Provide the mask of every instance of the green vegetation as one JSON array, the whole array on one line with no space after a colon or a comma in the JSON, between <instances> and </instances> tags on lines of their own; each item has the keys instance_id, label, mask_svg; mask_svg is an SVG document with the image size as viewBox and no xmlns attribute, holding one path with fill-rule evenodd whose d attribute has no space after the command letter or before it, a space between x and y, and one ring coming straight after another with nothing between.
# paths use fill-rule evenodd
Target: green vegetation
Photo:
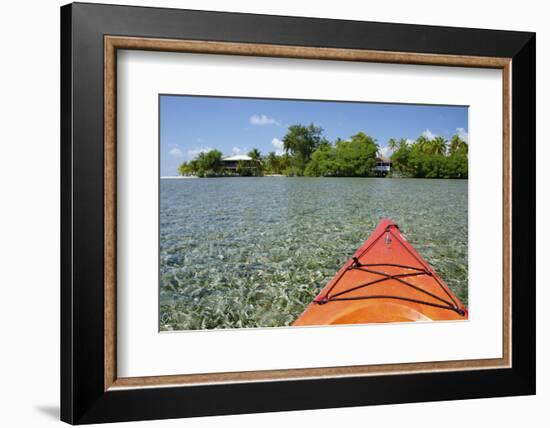
<instances>
[{"instance_id":1,"label":"green vegetation","mask_svg":"<svg viewBox=\"0 0 550 428\"><path fill-rule=\"evenodd\" d=\"M310 161L305 168L304 175L316 177L323 176L343 176L348 177L359 176L363 177L372 175L373 168L376 166L376 155L378 151L378 146L373 138L361 132L359 132L351 137L350 141L337 140L334 146L330 144L321 144L313 154Z\"/></svg>"},{"instance_id":2,"label":"green vegetation","mask_svg":"<svg viewBox=\"0 0 550 428\"><path fill-rule=\"evenodd\" d=\"M292 157L287 153L283 153L282 155L278 155L273 151L268 153L264 160L264 172L271 175L275 174L279 175L289 168L292 160Z\"/></svg>"},{"instance_id":3,"label":"green vegetation","mask_svg":"<svg viewBox=\"0 0 550 428\"><path fill-rule=\"evenodd\" d=\"M222 153L217 150L201 153L195 159L181 164L178 169L179 175L195 175L199 177L237 176L262 176L266 174L283 174L287 176L330 177L365 177L374 175L379 147L376 140L363 132L359 132L346 140L338 138L334 143L330 143L323 135L323 129L312 123L306 126L299 124L291 125L282 140L284 151L280 156L271 151L265 158L256 147L248 153L250 161L240 161L233 169L225 168L222 161ZM392 167L390 175L421 178L468 178L468 144L455 134L450 142L439 136L432 139L421 136L414 141L390 139L387 146L393 153L391 157Z\"/></svg>"},{"instance_id":4,"label":"green vegetation","mask_svg":"<svg viewBox=\"0 0 550 428\"><path fill-rule=\"evenodd\" d=\"M397 142L394 140L388 143L396 149L391 157L393 174L410 177L423 178L468 178L468 144L455 134L449 142L440 137L429 140L423 136L420 137L415 141L409 144L404 139Z\"/></svg>"},{"instance_id":5,"label":"green vegetation","mask_svg":"<svg viewBox=\"0 0 550 428\"><path fill-rule=\"evenodd\" d=\"M222 162L222 153L218 150L210 150L212 151L199 153L196 159L181 164L178 169L179 175L196 175L199 177L207 177L220 175L223 171Z\"/></svg>"},{"instance_id":6,"label":"green vegetation","mask_svg":"<svg viewBox=\"0 0 550 428\"><path fill-rule=\"evenodd\" d=\"M329 145L329 142L322 135L323 129L311 123L308 127L300 124L292 125L288 128L288 132L283 139L283 146L286 153L290 155L290 161L283 173L288 176L303 176L305 168L310 161L313 153L321 146Z\"/></svg>"}]
</instances>

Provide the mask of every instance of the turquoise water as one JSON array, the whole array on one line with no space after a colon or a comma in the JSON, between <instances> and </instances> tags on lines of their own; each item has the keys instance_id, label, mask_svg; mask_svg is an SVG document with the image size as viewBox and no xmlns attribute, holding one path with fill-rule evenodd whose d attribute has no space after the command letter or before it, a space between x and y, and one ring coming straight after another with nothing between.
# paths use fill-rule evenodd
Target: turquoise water
<instances>
[{"instance_id":1,"label":"turquoise water","mask_svg":"<svg viewBox=\"0 0 550 428\"><path fill-rule=\"evenodd\" d=\"M412 244L466 305L468 301L468 180L450 180L362 178L305 178L264 177L260 178L221 178L160 180L160 329L167 330L287 326L296 318L370 234L382 218L387 217L395 221Z\"/></svg>"}]
</instances>

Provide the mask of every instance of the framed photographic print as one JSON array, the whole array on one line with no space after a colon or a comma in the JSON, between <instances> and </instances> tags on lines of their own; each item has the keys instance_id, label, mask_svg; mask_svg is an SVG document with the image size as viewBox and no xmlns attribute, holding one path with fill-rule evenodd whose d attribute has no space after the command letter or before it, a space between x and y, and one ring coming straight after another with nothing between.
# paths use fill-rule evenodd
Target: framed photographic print
<instances>
[{"instance_id":1,"label":"framed photographic print","mask_svg":"<svg viewBox=\"0 0 550 428\"><path fill-rule=\"evenodd\" d=\"M531 33L88 4L76 4L61 7L62 244L61 343L62 420L75 424L530 394L535 394L535 182L535 35Z\"/></svg>"}]
</instances>

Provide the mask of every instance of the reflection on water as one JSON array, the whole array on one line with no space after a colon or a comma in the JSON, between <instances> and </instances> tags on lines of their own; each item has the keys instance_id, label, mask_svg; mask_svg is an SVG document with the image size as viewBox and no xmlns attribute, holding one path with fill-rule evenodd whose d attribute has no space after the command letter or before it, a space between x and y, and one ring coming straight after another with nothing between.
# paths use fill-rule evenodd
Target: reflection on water
<instances>
[{"instance_id":1,"label":"reflection on water","mask_svg":"<svg viewBox=\"0 0 550 428\"><path fill-rule=\"evenodd\" d=\"M261 178L229 178L161 180L160 209L160 330L286 326L296 318L370 234L382 218L389 217L397 223L406 237L463 302L467 305L468 185L467 180L436 180L368 178L300 178L265 177Z\"/></svg>"}]
</instances>

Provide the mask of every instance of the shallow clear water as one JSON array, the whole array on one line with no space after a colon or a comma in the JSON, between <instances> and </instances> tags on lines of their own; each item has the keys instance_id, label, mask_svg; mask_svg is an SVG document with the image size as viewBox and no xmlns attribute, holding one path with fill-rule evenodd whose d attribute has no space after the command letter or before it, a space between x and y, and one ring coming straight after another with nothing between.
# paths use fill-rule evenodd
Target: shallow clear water
<instances>
[{"instance_id":1,"label":"shallow clear water","mask_svg":"<svg viewBox=\"0 0 550 428\"><path fill-rule=\"evenodd\" d=\"M160 330L286 326L292 323L295 319L367 238L382 218L387 217L395 221L405 236L466 305L468 301L467 279L468 275L468 180L391 179L377 178L303 178L263 177L259 178L221 178L161 180L160 207Z\"/></svg>"}]
</instances>

